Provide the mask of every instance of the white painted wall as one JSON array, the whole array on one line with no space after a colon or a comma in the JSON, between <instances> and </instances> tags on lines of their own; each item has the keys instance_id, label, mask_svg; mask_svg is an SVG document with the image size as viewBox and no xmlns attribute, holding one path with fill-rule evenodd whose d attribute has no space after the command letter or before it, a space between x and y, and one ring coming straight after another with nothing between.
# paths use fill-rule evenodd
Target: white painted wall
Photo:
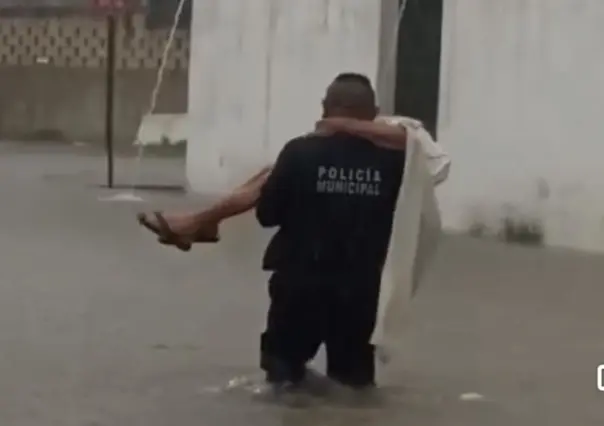
<instances>
[{"instance_id":1,"label":"white painted wall","mask_svg":"<svg viewBox=\"0 0 604 426\"><path fill-rule=\"evenodd\" d=\"M312 129L321 112L320 103L326 86L341 71L363 72L375 80L392 39L398 5L398 0L197 0L193 5L189 95L189 137L187 159L187 177L194 192L226 192L262 166L272 162L285 142ZM394 87L392 70L395 61L389 61L390 72L384 74L380 86L385 102L390 104Z\"/></svg>"},{"instance_id":2,"label":"white painted wall","mask_svg":"<svg viewBox=\"0 0 604 426\"><path fill-rule=\"evenodd\" d=\"M545 224L546 243L604 252L604 128L601 121L604 108L604 0L445 0L439 129L439 139L448 149L453 159L451 177L440 193L445 226L464 230L472 220L479 219L496 226L503 214L536 216Z\"/></svg>"}]
</instances>

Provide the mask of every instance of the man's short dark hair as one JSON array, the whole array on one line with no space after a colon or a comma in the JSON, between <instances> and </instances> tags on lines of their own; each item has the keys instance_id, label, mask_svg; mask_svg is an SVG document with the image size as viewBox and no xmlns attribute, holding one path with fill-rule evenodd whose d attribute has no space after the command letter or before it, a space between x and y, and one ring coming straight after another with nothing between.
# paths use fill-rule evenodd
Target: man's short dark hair
<instances>
[{"instance_id":1,"label":"man's short dark hair","mask_svg":"<svg viewBox=\"0 0 604 426\"><path fill-rule=\"evenodd\" d=\"M334 82L356 82L364 85L368 87L372 87L370 79L365 75L358 73L348 72L344 72L346 73L341 73L334 78Z\"/></svg>"},{"instance_id":2,"label":"man's short dark hair","mask_svg":"<svg viewBox=\"0 0 604 426\"><path fill-rule=\"evenodd\" d=\"M332 111L335 109L341 110L343 109L351 111L367 111L375 109L375 93L368 77L364 75L356 73L340 73L328 87L324 102L324 107Z\"/></svg>"}]
</instances>

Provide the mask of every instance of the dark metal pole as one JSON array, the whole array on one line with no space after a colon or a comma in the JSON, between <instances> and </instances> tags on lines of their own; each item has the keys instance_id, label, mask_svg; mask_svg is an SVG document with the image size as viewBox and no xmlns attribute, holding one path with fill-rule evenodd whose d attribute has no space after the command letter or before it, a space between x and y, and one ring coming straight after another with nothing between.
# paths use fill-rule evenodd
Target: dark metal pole
<instances>
[{"instance_id":1,"label":"dark metal pole","mask_svg":"<svg viewBox=\"0 0 604 426\"><path fill-rule=\"evenodd\" d=\"M107 35L106 58L106 93L105 116L105 136L107 164L107 186L112 189L114 185L114 96L115 74L116 28L116 17L112 11L108 13L107 22Z\"/></svg>"}]
</instances>

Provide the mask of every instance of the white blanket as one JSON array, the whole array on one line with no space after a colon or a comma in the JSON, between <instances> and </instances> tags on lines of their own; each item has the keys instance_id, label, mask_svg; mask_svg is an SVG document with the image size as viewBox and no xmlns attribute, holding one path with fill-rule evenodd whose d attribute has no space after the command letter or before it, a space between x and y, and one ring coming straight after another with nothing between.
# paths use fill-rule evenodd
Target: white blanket
<instances>
[{"instance_id":1,"label":"white blanket","mask_svg":"<svg viewBox=\"0 0 604 426\"><path fill-rule=\"evenodd\" d=\"M392 351L400 347L403 332L409 320L410 303L418 288L423 274L435 254L441 232L440 214L435 196L434 187L445 180L448 175L450 164L449 158L418 121L404 117L384 117L379 120L405 127L408 133L406 161L403 181L397 204L390 246L382 278L382 285L378 310L377 324L371 342L376 344L383 361L387 361Z\"/></svg>"}]
</instances>

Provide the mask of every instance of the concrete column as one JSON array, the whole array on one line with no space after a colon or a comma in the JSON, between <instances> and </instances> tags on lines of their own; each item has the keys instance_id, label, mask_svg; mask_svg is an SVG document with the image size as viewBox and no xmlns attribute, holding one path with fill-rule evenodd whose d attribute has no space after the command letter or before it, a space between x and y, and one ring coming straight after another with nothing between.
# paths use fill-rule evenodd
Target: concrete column
<instances>
[{"instance_id":1,"label":"concrete column","mask_svg":"<svg viewBox=\"0 0 604 426\"><path fill-rule=\"evenodd\" d=\"M290 139L311 130L321 111L320 104L326 86L339 72L350 71L365 73L375 82L385 110L390 111L394 102L395 30L397 20L398 0L200 0L194 1L192 19L189 99L189 137L187 157L187 176L191 189L196 192L209 193L225 192L262 166L272 162L283 145Z\"/></svg>"}]
</instances>

